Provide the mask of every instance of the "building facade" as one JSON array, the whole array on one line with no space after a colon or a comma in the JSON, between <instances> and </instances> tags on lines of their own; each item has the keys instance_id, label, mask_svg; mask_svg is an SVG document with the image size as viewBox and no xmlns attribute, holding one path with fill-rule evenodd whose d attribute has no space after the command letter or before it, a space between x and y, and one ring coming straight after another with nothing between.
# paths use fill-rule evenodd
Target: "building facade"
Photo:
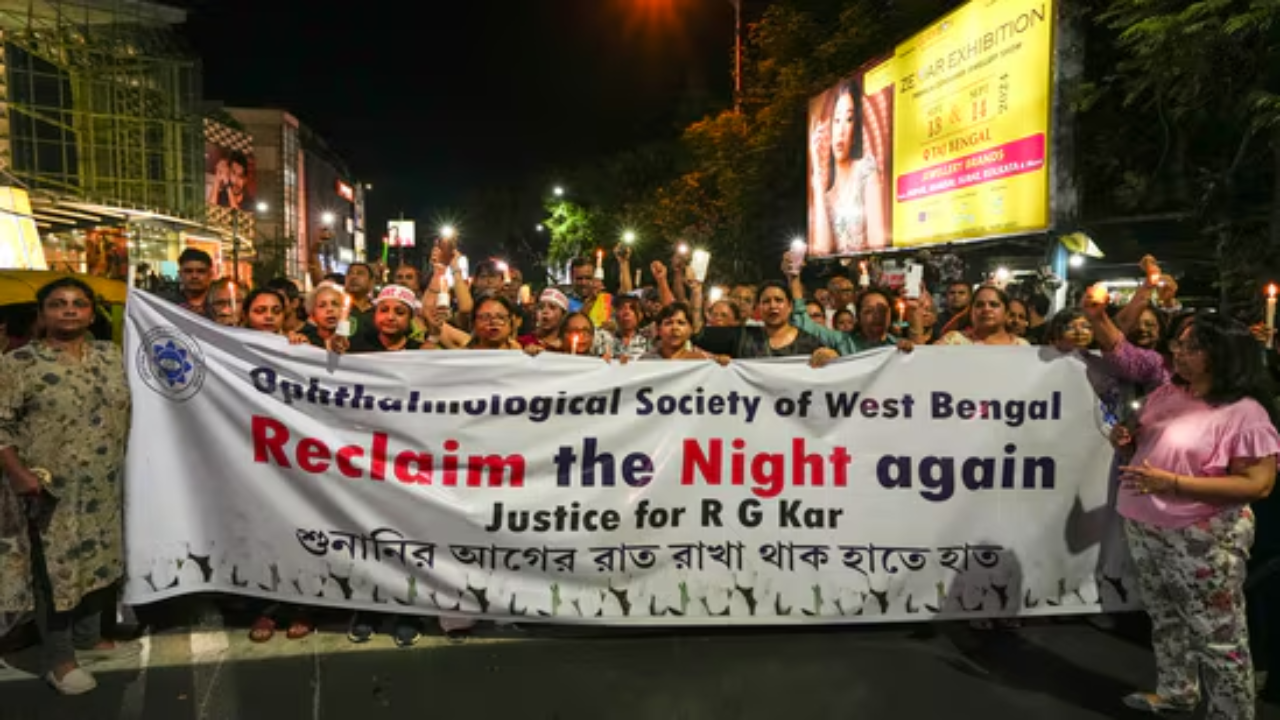
<instances>
[{"instance_id":1,"label":"building facade","mask_svg":"<svg viewBox=\"0 0 1280 720\"><path fill-rule=\"evenodd\" d=\"M362 240L363 188L353 178L349 169L324 140L287 111L275 109L228 107L223 110L253 138L253 160L255 167L256 198L263 204L257 213L255 242L258 270L280 268L273 273L300 279L306 278L308 258L314 250L326 272L343 272L350 263L362 258L356 251L358 238Z\"/></svg>"},{"instance_id":2,"label":"building facade","mask_svg":"<svg viewBox=\"0 0 1280 720\"><path fill-rule=\"evenodd\" d=\"M308 209L307 221L313 224L313 238L318 239L321 261L327 270L345 272L346 267L356 261L355 244L357 201L356 183L346 165L319 135L305 128L302 137L304 180L303 185Z\"/></svg>"},{"instance_id":3,"label":"building facade","mask_svg":"<svg viewBox=\"0 0 1280 720\"><path fill-rule=\"evenodd\" d=\"M254 247L255 268L259 275L303 278L306 269L308 229L302 219L304 199L301 185L303 160L300 145L301 125L295 117L283 110L227 107L220 110L252 138L253 177L255 202L251 211L256 215L253 235L241 239Z\"/></svg>"},{"instance_id":4,"label":"building facade","mask_svg":"<svg viewBox=\"0 0 1280 720\"><path fill-rule=\"evenodd\" d=\"M28 189L48 266L124 279L130 266L146 264L154 271L176 273L176 257L187 243L220 244L226 239L205 223L203 155L204 141L200 112L201 64L186 51L173 29L187 19L183 11L139 0L0 0L0 50L3 54L3 83L0 87L0 184Z\"/></svg>"}]
</instances>

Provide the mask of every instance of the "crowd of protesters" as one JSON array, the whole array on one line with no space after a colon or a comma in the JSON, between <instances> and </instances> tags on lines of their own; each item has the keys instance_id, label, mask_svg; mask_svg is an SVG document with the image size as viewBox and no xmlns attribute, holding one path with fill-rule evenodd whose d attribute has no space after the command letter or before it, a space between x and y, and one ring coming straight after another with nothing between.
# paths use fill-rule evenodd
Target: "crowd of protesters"
<instances>
[{"instance_id":1,"label":"crowd of protesters","mask_svg":"<svg viewBox=\"0 0 1280 720\"><path fill-rule=\"evenodd\" d=\"M1270 334L1212 313L1183 311L1174 282L1145 257L1141 284L1127 304L1118 307L1106 293L1087 289L1081 302L1051 314L1049 297L1041 292L1012 294L998 282L940 281L914 288L885 288L860 265L839 266L822 287L806 287L798 259L784 256L778 279L734 284L725 295L707 291L682 253L647 267L654 284L641 288L626 247L613 254L617 287L607 290L599 257L573 260L569 285L531 291L518 269L493 260L479 263L472 274L456 248L436 247L426 269L351 264L343 275L315 276L310 293L285 278L252 289L214 275L210 256L192 248L181 255L179 306L219 324L273 334L332 353L481 350L584 355L615 362L676 360L723 362L800 355L818 369L837 358L885 348L911 353L929 345L1042 346L1058 353L1090 353L1107 379L1098 388L1115 401L1116 504L1152 627L1159 682L1153 692L1131 694L1124 703L1149 712L1186 710L1205 700L1211 718L1253 718L1257 668L1265 670L1265 592L1274 600L1275 519L1264 516L1280 453ZM88 287L75 281L57 281L40 291L38 313L43 335L0 360L0 462L9 481L0 492L0 613L37 610L49 683L68 695L93 689L93 679L77 660L114 650L91 619L121 574L120 476L128 402L118 351L87 336L96 301ZM283 623L288 638L303 638L315 629L308 608L261 605L250 638L266 643ZM359 613L350 620L350 640L364 643L387 621L396 645L413 646L422 630L414 617L382 618ZM472 625L464 617L440 618L447 636L462 640Z\"/></svg>"}]
</instances>

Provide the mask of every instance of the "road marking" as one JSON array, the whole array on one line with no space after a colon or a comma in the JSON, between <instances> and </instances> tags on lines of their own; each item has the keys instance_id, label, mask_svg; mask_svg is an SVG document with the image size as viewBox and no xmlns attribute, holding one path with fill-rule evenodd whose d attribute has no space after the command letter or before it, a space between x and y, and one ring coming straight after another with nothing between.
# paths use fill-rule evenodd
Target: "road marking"
<instances>
[{"instance_id":1,"label":"road marking","mask_svg":"<svg viewBox=\"0 0 1280 720\"><path fill-rule=\"evenodd\" d=\"M140 646L138 659L139 665L138 675L126 687L122 697L119 720L140 720L144 715L148 673L151 659L152 645L152 639L149 627L144 629L143 633L138 641Z\"/></svg>"},{"instance_id":2,"label":"road marking","mask_svg":"<svg viewBox=\"0 0 1280 720\"><path fill-rule=\"evenodd\" d=\"M210 601L201 611L197 625L190 630L189 639L194 697L193 708L196 720L239 717L237 710L238 696L233 672L222 673L230 651L230 640L225 630L220 611Z\"/></svg>"},{"instance_id":3,"label":"road marking","mask_svg":"<svg viewBox=\"0 0 1280 720\"><path fill-rule=\"evenodd\" d=\"M312 680L313 688L313 705L312 720L320 720L321 716L321 669L320 646L317 636L318 630L307 639L312 646L314 664L313 665L313 676Z\"/></svg>"}]
</instances>

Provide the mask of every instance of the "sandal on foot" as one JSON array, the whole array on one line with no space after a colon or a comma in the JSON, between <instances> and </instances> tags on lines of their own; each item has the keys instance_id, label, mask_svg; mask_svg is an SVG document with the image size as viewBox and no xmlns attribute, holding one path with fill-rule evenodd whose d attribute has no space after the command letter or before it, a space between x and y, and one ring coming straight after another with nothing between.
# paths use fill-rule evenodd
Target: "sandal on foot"
<instances>
[{"instance_id":1,"label":"sandal on foot","mask_svg":"<svg viewBox=\"0 0 1280 720\"><path fill-rule=\"evenodd\" d=\"M1122 701L1125 706L1139 711L1157 715L1167 713L1192 713L1195 709L1195 704L1180 703L1160 696L1154 693L1134 692L1124 697Z\"/></svg>"},{"instance_id":2,"label":"sandal on foot","mask_svg":"<svg viewBox=\"0 0 1280 720\"><path fill-rule=\"evenodd\" d=\"M94 676L82 668L76 667L67 672L62 678L58 678L52 670L46 674L45 679L57 692L65 696L72 696L86 693L96 688L97 684Z\"/></svg>"},{"instance_id":3,"label":"sandal on foot","mask_svg":"<svg viewBox=\"0 0 1280 720\"><path fill-rule=\"evenodd\" d=\"M286 633L286 637L290 640L298 640L306 637L315 632L315 624L305 617L294 618Z\"/></svg>"},{"instance_id":4,"label":"sandal on foot","mask_svg":"<svg viewBox=\"0 0 1280 720\"><path fill-rule=\"evenodd\" d=\"M260 616L254 621L249 634L249 638L252 642L261 644L267 642L272 639L276 630L276 625L275 620L267 616Z\"/></svg>"}]
</instances>

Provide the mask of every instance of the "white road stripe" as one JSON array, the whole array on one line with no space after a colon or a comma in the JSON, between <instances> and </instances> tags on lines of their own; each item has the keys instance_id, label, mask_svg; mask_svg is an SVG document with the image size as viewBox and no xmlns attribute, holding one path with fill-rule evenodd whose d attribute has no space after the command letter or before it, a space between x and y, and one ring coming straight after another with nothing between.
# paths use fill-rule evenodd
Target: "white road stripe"
<instances>
[{"instance_id":1,"label":"white road stripe","mask_svg":"<svg viewBox=\"0 0 1280 720\"><path fill-rule=\"evenodd\" d=\"M313 705L312 720L320 720L321 716L321 667L320 644L316 636L318 630L307 639L312 645L314 663L312 680L313 690Z\"/></svg>"},{"instance_id":2,"label":"white road stripe","mask_svg":"<svg viewBox=\"0 0 1280 720\"><path fill-rule=\"evenodd\" d=\"M215 720L219 718L235 718L239 716L237 712L238 698L233 673L223 671L230 649L230 642L217 607L210 601L201 613L199 621L189 634L194 697L193 709L196 720Z\"/></svg>"},{"instance_id":3,"label":"white road stripe","mask_svg":"<svg viewBox=\"0 0 1280 720\"><path fill-rule=\"evenodd\" d=\"M152 639L149 628L146 628L138 641L140 646L138 660L139 664L138 675L126 687L122 697L119 720L140 720L144 715L148 673L150 664L152 648Z\"/></svg>"}]
</instances>

